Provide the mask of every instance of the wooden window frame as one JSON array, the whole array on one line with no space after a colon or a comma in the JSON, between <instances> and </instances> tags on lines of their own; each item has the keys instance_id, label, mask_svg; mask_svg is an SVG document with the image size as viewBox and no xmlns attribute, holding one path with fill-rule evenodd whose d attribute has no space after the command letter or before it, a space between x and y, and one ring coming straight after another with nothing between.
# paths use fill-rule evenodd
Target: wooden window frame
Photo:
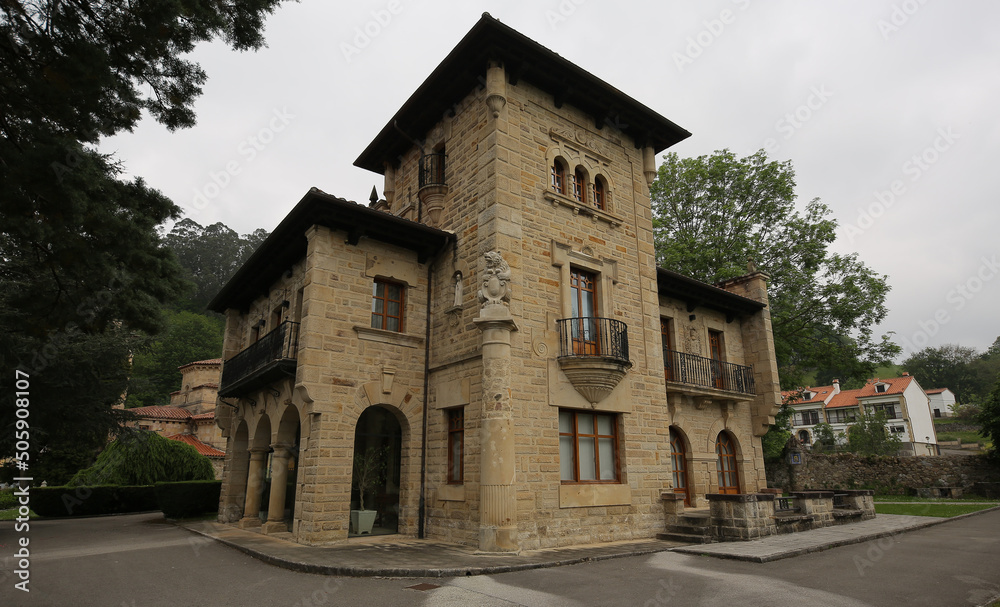
<instances>
[{"instance_id":1,"label":"wooden window frame","mask_svg":"<svg viewBox=\"0 0 1000 607\"><path fill-rule=\"evenodd\" d=\"M590 186L590 201L593 206L600 210L605 210L606 206L606 188L602 178L596 175Z\"/></svg>"},{"instance_id":2,"label":"wooden window frame","mask_svg":"<svg viewBox=\"0 0 1000 607\"><path fill-rule=\"evenodd\" d=\"M687 442L679 431L672 427L669 430L669 440L671 452L671 467L673 483L673 493L684 495L684 504L691 507L690 476L688 473L687 458ZM678 478L683 478L684 486L679 488L677 481ZM673 464L679 460L681 464L680 470Z\"/></svg>"},{"instance_id":3,"label":"wooden window frame","mask_svg":"<svg viewBox=\"0 0 1000 607\"><path fill-rule=\"evenodd\" d=\"M572 182L572 190L570 193L573 199L582 204L586 204L586 194L587 190L586 175L581 167L578 167L574 170Z\"/></svg>"},{"instance_id":4,"label":"wooden window frame","mask_svg":"<svg viewBox=\"0 0 1000 607\"><path fill-rule=\"evenodd\" d=\"M371 318L371 328L402 333L405 329L405 310L406 288L405 284L398 282L379 278L375 278L373 284ZM394 316L389 313L389 302L399 302L399 316ZM388 294L390 286L399 288L399 300L391 299ZM389 318L394 318L398 320L398 329L391 329L387 328ZM375 309L377 300L382 302L382 312L377 312ZM382 296L378 295L379 285L384 287ZM380 318L381 322L376 327L376 318Z\"/></svg>"},{"instance_id":5,"label":"wooden window frame","mask_svg":"<svg viewBox=\"0 0 1000 607\"><path fill-rule=\"evenodd\" d=\"M720 494L736 494L740 493L740 481L735 441L727 432L720 432L716 440L716 444L718 483L718 490ZM731 468L727 469L725 463L726 459L732 463ZM727 484L727 481L733 481L734 484ZM725 478L730 475L732 478Z\"/></svg>"},{"instance_id":6,"label":"wooden window frame","mask_svg":"<svg viewBox=\"0 0 1000 607\"><path fill-rule=\"evenodd\" d=\"M660 317L661 343L664 356L664 373L666 381L674 381L676 375L673 368L673 362L669 357L672 355L667 351L673 351L672 324L672 319L667 317Z\"/></svg>"},{"instance_id":7,"label":"wooden window frame","mask_svg":"<svg viewBox=\"0 0 1000 607\"><path fill-rule=\"evenodd\" d=\"M600 354L601 348L597 323L593 321L589 322L575 319L592 318L600 318L598 290L599 277L597 273L571 266L570 273L570 294L579 315L574 316L574 325L571 329L572 333L571 337L574 355L594 356ZM589 293L591 305L593 312L588 316L583 316L583 305L585 293ZM588 333L592 335L593 339L587 339Z\"/></svg>"},{"instance_id":8,"label":"wooden window frame","mask_svg":"<svg viewBox=\"0 0 1000 607\"><path fill-rule=\"evenodd\" d=\"M460 407L446 410L448 442L447 484L464 484L464 407ZM454 458L454 446L457 441L459 460L456 465Z\"/></svg>"},{"instance_id":9,"label":"wooden window frame","mask_svg":"<svg viewBox=\"0 0 1000 607\"><path fill-rule=\"evenodd\" d=\"M723 389L725 385L725 377L722 363L725 362L724 349L724 341L723 332L709 329L708 331L709 341L709 358L713 361L712 368L712 379L714 387L718 389Z\"/></svg>"},{"instance_id":10,"label":"wooden window frame","mask_svg":"<svg viewBox=\"0 0 1000 607\"><path fill-rule=\"evenodd\" d=\"M566 165L557 158L553 160L552 166L550 167L551 173L551 177L550 186L553 191L559 194L565 195L567 190L566 185L566 181L567 177L566 172Z\"/></svg>"},{"instance_id":11,"label":"wooden window frame","mask_svg":"<svg viewBox=\"0 0 1000 607\"><path fill-rule=\"evenodd\" d=\"M572 438L573 444L573 460L574 480L561 479L561 484L621 484L620 458L619 451L619 414L560 408L558 414L567 413L572 414L573 432L559 432L560 437L567 436ZM579 440L581 438L592 438L594 442L594 460L596 476L600 476L601 467L599 439L612 438L612 454L614 458L614 479L580 480L580 467ZM578 420L580 415L588 415L593 416L594 434L580 434ZM610 417L612 435L599 434L597 419L600 416Z\"/></svg>"}]
</instances>

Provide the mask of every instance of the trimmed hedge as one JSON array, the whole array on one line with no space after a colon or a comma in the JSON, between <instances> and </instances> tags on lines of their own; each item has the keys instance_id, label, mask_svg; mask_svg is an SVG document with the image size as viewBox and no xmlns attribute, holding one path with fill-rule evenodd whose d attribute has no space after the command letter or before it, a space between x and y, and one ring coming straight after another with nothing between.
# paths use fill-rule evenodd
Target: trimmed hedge
<instances>
[{"instance_id":1,"label":"trimmed hedge","mask_svg":"<svg viewBox=\"0 0 1000 607\"><path fill-rule=\"evenodd\" d=\"M8 488L10 489L0 490L0 510L5 510L18 507L18 499L14 495L14 488Z\"/></svg>"},{"instance_id":2,"label":"trimmed hedge","mask_svg":"<svg viewBox=\"0 0 1000 607\"><path fill-rule=\"evenodd\" d=\"M196 516L209 512L218 511L221 488L221 481L209 480L207 481L161 482L155 484L155 493L160 508L167 518L183 518Z\"/></svg>"},{"instance_id":3,"label":"trimmed hedge","mask_svg":"<svg viewBox=\"0 0 1000 607\"><path fill-rule=\"evenodd\" d=\"M31 509L38 515L52 517L85 516L150 511L158 510L154 486L127 486L103 485L92 487L72 487L68 486L48 487L32 487L29 492Z\"/></svg>"}]
</instances>

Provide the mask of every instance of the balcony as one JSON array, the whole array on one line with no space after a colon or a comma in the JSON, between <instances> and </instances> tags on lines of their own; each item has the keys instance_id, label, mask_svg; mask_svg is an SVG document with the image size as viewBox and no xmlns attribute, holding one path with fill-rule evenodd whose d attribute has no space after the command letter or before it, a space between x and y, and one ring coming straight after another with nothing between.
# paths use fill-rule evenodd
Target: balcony
<instances>
[{"instance_id":1,"label":"balcony","mask_svg":"<svg viewBox=\"0 0 1000 607\"><path fill-rule=\"evenodd\" d=\"M224 397L239 396L258 388L268 385L282 378L295 375L299 323L286 321L247 348L224 362L220 385L219 396Z\"/></svg>"},{"instance_id":2,"label":"balcony","mask_svg":"<svg viewBox=\"0 0 1000 607\"><path fill-rule=\"evenodd\" d=\"M594 405L604 399L618 384L632 365L629 359L629 352L627 326L618 320L595 317L581 317L558 320L557 325L560 343L558 361L563 371L578 392Z\"/></svg>"},{"instance_id":3,"label":"balcony","mask_svg":"<svg viewBox=\"0 0 1000 607\"><path fill-rule=\"evenodd\" d=\"M663 349L666 380L668 391L672 389L683 392L702 392L698 388L738 393L751 396L755 395L754 377L752 367L735 364L676 351ZM695 387L689 391L688 387Z\"/></svg>"},{"instance_id":4,"label":"balcony","mask_svg":"<svg viewBox=\"0 0 1000 607\"><path fill-rule=\"evenodd\" d=\"M423 154L419 160L419 186L418 195L426 215L428 224L437 228L440 221L440 216L444 206L444 199L449 190L445 180L445 173L446 155L442 153Z\"/></svg>"}]
</instances>

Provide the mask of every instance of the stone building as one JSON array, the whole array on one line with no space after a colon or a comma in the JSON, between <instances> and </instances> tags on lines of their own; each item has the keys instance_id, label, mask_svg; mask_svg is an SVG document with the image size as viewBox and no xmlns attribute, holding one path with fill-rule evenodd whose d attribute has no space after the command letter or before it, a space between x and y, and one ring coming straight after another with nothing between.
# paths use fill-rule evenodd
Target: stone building
<instances>
[{"instance_id":1,"label":"stone building","mask_svg":"<svg viewBox=\"0 0 1000 607\"><path fill-rule=\"evenodd\" d=\"M754 492L766 485L760 441L780 403L764 275L755 272L714 287L656 267L648 186L655 176L655 155L690 134L581 68L485 15L385 126L354 164L384 176L384 198L363 206L310 189L209 306L228 318L217 421L228 442L219 520L313 544L338 542L355 533L350 514L364 502L376 510L375 531L443 539L498 552L654 536L665 527L662 493L679 492L693 506L707 506L706 494ZM357 490L352 466L375 458L384 471L373 489Z\"/></svg>"},{"instance_id":2,"label":"stone building","mask_svg":"<svg viewBox=\"0 0 1000 607\"><path fill-rule=\"evenodd\" d=\"M217 480L221 478L227 440L215 421L215 410L222 359L209 359L186 364L178 368L182 375L181 388L171 393L169 406L149 406L130 409L137 419L129 425L155 432L167 438L191 444L201 454L209 458L213 465Z\"/></svg>"}]
</instances>

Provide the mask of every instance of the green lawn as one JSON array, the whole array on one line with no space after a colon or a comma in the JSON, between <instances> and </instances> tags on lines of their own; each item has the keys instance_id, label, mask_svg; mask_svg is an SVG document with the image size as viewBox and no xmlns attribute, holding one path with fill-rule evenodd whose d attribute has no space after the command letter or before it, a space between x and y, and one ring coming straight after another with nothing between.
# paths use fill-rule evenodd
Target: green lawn
<instances>
[{"instance_id":1,"label":"green lawn","mask_svg":"<svg viewBox=\"0 0 1000 607\"><path fill-rule=\"evenodd\" d=\"M877 514L892 514L939 517L951 517L995 507L995 504L942 503L924 503L895 504L875 503L875 510Z\"/></svg>"},{"instance_id":2,"label":"green lawn","mask_svg":"<svg viewBox=\"0 0 1000 607\"><path fill-rule=\"evenodd\" d=\"M912 502L916 503L923 502L960 502L964 501L987 502L993 502L1000 506L1000 500L983 498L973 494L966 494L958 498L927 498L910 495L874 495L874 502Z\"/></svg>"},{"instance_id":3,"label":"green lawn","mask_svg":"<svg viewBox=\"0 0 1000 607\"><path fill-rule=\"evenodd\" d=\"M975 431L950 431L946 432L937 432L937 437L939 441L949 441L960 440L966 444L978 443L984 445L988 445L990 441Z\"/></svg>"},{"instance_id":4,"label":"green lawn","mask_svg":"<svg viewBox=\"0 0 1000 607\"><path fill-rule=\"evenodd\" d=\"M16 519L18 515L18 508L12 508L14 509L0 510L0 521L12 521ZM40 518L34 511L29 510L29 516L32 520Z\"/></svg>"}]
</instances>

